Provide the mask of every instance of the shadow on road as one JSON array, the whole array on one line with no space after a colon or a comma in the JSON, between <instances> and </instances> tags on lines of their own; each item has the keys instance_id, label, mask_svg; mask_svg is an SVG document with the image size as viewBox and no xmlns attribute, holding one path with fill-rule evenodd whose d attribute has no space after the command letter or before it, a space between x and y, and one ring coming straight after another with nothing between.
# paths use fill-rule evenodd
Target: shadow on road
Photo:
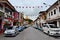
<instances>
[{"instance_id":1,"label":"shadow on road","mask_svg":"<svg viewBox=\"0 0 60 40\"><path fill-rule=\"evenodd\" d=\"M60 39L60 35L59 37L54 37L53 35L53 38L58 39Z\"/></svg>"},{"instance_id":2,"label":"shadow on road","mask_svg":"<svg viewBox=\"0 0 60 40\"><path fill-rule=\"evenodd\" d=\"M33 27L34 28L37 30L38 30L49 37L55 38L56 39L60 39L60 36L51 36L47 34L42 32L42 31L37 28Z\"/></svg>"}]
</instances>

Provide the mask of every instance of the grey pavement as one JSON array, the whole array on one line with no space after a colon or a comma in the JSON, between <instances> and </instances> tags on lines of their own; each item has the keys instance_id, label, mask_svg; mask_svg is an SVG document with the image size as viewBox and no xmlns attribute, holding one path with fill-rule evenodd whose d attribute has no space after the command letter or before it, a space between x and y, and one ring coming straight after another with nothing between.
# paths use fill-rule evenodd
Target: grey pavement
<instances>
[{"instance_id":1,"label":"grey pavement","mask_svg":"<svg viewBox=\"0 0 60 40\"><path fill-rule=\"evenodd\" d=\"M25 31L20 32L20 34L15 37L4 37L4 35L0 35L0 40L60 40L60 37L58 38L51 37L38 30L33 28L34 27L30 27L24 30Z\"/></svg>"}]
</instances>

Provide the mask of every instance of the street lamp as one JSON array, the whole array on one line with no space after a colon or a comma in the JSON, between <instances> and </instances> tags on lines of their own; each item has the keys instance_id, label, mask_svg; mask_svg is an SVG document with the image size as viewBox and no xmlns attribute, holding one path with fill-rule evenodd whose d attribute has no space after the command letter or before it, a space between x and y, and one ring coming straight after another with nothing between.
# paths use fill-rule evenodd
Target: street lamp
<instances>
[{"instance_id":1,"label":"street lamp","mask_svg":"<svg viewBox=\"0 0 60 40\"><path fill-rule=\"evenodd\" d=\"M45 3L42 4L46 5L46 7L48 6L52 6Z\"/></svg>"}]
</instances>

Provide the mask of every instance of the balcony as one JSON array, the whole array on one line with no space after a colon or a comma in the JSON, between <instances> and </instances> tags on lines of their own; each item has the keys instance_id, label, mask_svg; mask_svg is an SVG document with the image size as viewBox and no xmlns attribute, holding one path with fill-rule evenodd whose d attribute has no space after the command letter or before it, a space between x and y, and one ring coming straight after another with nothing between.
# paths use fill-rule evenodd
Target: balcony
<instances>
[{"instance_id":1,"label":"balcony","mask_svg":"<svg viewBox=\"0 0 60 40\"><path fill-rule=\"evenodd\" d=\"M56 14L56 15L51 16L46 19L47 20L52 20L59 19L60 18L60 14Z\"/></svg>"}]
</instances>

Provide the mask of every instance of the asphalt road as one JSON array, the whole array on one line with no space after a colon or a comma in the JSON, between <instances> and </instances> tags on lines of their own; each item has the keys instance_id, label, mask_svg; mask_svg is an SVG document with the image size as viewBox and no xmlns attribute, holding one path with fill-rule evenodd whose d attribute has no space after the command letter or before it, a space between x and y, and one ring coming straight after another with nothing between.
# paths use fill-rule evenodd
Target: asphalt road
<instances>
[{"instance_id":1,"label":"asphalt road","mask_svg":"<svg viewBox=\"0 0 60 40\"><path fill-rule=\"evenodd\" d=\"M53 37L49 36L38 30L31 27L28 28L23 31L19 33L21 34L19 34L15 37L4 37L4 35L0 35L0 40L60 40L60 37L58 38Z\"/></svg>"}]
</instances>

